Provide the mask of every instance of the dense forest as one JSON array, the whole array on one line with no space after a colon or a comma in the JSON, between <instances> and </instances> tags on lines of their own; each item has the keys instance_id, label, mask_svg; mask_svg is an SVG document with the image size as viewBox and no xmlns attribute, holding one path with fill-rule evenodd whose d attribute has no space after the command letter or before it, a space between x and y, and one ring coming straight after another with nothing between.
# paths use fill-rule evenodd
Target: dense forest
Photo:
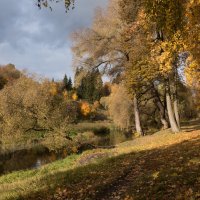
<instances>
[{"instance_id":1,"label":"dense forest","mask_svg":"<svg viewBox=\"0 0 200 200\"><path fill-rule=\"evenodd\" d=\"M0 65L0 159L5 160L0 163L0 174L5 174L16 170L33 169L33 160L25 167L12 168L7 162L8 158L14 152L26 149L36 149L37 153L46 151L55 153L55 157L43 163L57 162L45 166L39 171L26 171L22 178L20 174L6 175L0 177L0 187L9 189L5 191L0 188L4 199L70 199L124 199L128 200L139 199L199 199L199 150L200 84L200 0L109 0L106 8L97 8L90 27L85 27L71 33L74 77L64 74L62 80L51 80L19 69L14 64ZM76 1L59 1L37 0L35 5L42 10L48 8L54 13L54 3L63 3L68 14L69 9L76 8ZM38 186L27 187L23 177L28 177L27 181L36 183L39 179ZM57 155L61 150L64 160L56 161L61 158ZM163 169L163 162L169 162L168 168ZM48 185L41 189L42 181ZM194 172L191 176L187 174L190 169ZM21 183L20 189L16 186L17 182ZM180 182L186 184L180 188ZM47 171L53 179L49 179ZM148 159L150 164L144 164Z\"/></svg>"}]
</instances>

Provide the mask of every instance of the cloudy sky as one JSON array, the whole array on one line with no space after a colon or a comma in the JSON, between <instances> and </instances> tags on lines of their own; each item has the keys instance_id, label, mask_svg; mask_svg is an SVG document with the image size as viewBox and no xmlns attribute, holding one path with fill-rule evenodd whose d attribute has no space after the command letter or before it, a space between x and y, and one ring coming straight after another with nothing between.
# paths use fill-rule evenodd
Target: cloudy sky
<instances>
[{"instance_id":1,"label":"cloudy sky","mask_svg":"<svg viewBox=\"0 0 200 200\"><path fill-rule=\"evenodd\" d=\"M28 69L28 71L40 74L50 78L61 79L66 72L69 76L73 76L72 66L72 54L70 50L71 43L70 40L70 33L82 27L90 26L93 15L97 6L105 7L107 3L107 0L76 0L75 9L70 11L66 14L62 3L56 4L52 13L49 9L39 10L35 4L35 0L0 0L0 64L4 64L11 63L15 64L18 69Z\"/></svg>"}]
</instances>

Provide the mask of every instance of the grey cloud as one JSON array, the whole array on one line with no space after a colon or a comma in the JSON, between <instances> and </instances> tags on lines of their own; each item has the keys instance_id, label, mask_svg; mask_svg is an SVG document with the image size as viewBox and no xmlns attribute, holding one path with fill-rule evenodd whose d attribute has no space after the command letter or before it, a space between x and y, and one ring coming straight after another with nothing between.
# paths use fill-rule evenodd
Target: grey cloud
<instances>
[{"instance_id":1,"label":"grey cloud","mask_svg":"<svg viewBox=\"0 0 200 200\"><path fill-rule=\"evenodd\" d=\"M52 12L47 9L39 10L34 4L34 0L20 0L20 4L15 0L0 0L0 64L4 64L11 62L15 64L20 68L27 68L32 71L51 77L55 77L60 78L65 72L72 75L71 63L72 57L70 50L70 44L69 36L71 32L81 27L89 26L91 22L96 6L105 6L108 0L77 0L75 9L70 11L66 14L62 4L56 4Z\"/></svg>"}]
</instances>

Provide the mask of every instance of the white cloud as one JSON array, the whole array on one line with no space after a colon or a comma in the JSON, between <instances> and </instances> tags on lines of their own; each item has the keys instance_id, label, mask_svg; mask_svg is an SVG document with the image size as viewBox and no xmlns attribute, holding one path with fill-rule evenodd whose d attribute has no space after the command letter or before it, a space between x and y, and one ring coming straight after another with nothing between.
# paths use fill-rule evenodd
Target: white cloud
<instances>
[{"instance_id":1,"label":"white cloud","mask_svg":"<svg viewBox=\"0 0 200 200\"><path fill-rule=\"evenodd\" d=\"M71 66L71 62L72 58L71 56L71 52L67 45L64 46L59 48L54 48L44 44L43 45L39 44L26 43L26 50L22 52L16 51L8 44L10 43L1 43L0 46L1 64L13 63L20 69L26 69L31 72L34 72L39 74L50 78L54 78L58 79L63 77L66 72L69 76L73 76Z\"/></svg>"}]
</instances>

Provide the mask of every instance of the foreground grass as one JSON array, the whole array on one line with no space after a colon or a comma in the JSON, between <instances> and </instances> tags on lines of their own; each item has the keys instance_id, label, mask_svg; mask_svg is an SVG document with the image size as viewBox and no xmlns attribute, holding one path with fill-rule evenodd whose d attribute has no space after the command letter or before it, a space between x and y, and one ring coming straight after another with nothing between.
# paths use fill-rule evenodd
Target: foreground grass
<instances>
[{"instance_id":1,"label":"foreground grass","mask_svg":"<svg viewBox=\"0 0 200 200\"><path fill-rule=\"evenodd\" d=\"M50 180L51 181L55 181L55 185L57 176L56 174L70 169L73 169L75 166L75 162L78 156L79 155L72 155L68 157L67 158L67 159L60 160L50 164L42 167L38 170L17 171L0 177L0 199L16 199L20 197L21 195L26 194L30 192L37 192L44 189L49 186L50 186ZM54 175L56 175L55 179L51 179ZM49 184L48 186L47 186L48 182Z\"/></svg>"},{"instance_id":2,"label":"foreground grass","mask_svg":"<svg viewBox=\"0 0 200 200\"><path fill-rule=\"evenodd\" d=\"M183 132L178 134L171 134L170 131L162 131L151 136L147 136L143 138L139 138L133 141L126 142L111 150L96 150L90 151L78 156L74 155L62 160L45 166L38 170L32 170L13 173L0 177L0 199L93 199L196 199L200 198L200 131Z\"/></svg>"}]
</instances>

